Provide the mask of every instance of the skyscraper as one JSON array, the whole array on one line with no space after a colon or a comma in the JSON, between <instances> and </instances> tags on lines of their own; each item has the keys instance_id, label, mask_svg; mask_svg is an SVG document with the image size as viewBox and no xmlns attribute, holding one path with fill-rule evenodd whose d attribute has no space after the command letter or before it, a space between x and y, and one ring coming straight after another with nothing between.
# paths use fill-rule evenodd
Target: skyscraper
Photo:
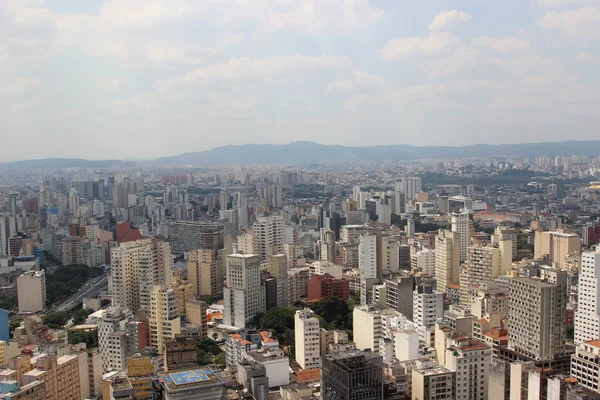
<instances>
[{"instance_id":1,"label":"skyscraper","mask_svg":"<svg viewBox=\"0 0 600 400\"><path fill-rule=\"evenodd\" d=\"M349 352L333 353L323 356L321 372L321 395L323 400L379 400L383 399L383 357L376 353L367 351L354 350Z\"/></svg>"},{"instance_id":2,"label":"skyscraper","mask_svg":"<svg viewBox=\"0 0 600 400\"><path fill-rule=\"evenodd\" d=\"M170 235L170 242L173 253L179 254L198 249L207 249L215 251L223 248L224 244L224 228L223 224L217 223L210 223L195 221L174 221L170 223L169 231Z\"/></svg>"},{"instance_id":3,"label":"skyscraper","mask_svg":"<svg viewBox=\"0 0 600 400\"><path fill-rule=\"evenodd\" d=\"M296 311L294 328L295 332L295 341L296 361L304 369L320 368L320 323L314 312L307 308L305 309Z\"/></svg>"},{"instance_id":4,"label":"skyscraper","mask_svg":"<svg viewBox=\"0 0 600 400\"><path fill-rule=\"evenodd\" d=\"M574 341L577 343L600 339L600 308L599 304L600 300L600 245L597 250L592 252L583 252L581 256L581 267L579 279L578 303L575 313L575 324Z\"/></svg>"},{"instance_id":5,"label":"skyscraper","mask_svg":"<svg viewBox=\"0 0 600 400\"><path fill-rule=\"evenodd\" d=\"M446 230L440 230L435 240L435 266L436 288L437 292L446 292L447 284L459 284L460 250L459 244L460 238L458 233Z\"/></svg>"},{"instance_id":6,"label":"skyscraper","mask_svg":"<svg viewBox=\"0 0 600 400\"><path fill-rule=\"evenodd\" d=\"M224 324L241 328L245 327L247 322L257 314L263 311L262 306L263 304L262 299L260 273L260 259L257 255L239 254L227 255L227 262L226 283L223 290L224 298Z\"/></svg>"},{"instance_id":7,"label":"skyscraper","mask_svg":"<svg viewBox=\"0 0 600 400\"><path fill-rule=\"evenodd\" d=\"M288 304L288 270L287 266L288 262L286 254L278 254L276 255L272 255L269 259L268 270L271 276L275 278L277 282L277 307L286 307Z\"/></svg>"},{"instance_id":8,"label":"skyscraper","mask_svg":"<svg viewBox=\"0 0 600 400\"><path fill-rule=\"evenodd\" d=\"M181 314L179 314L178 305L179 301L174 290L163 285L154 285L151 289L150 300L151 305L149 311L149 344L157 348L159 352L163 351L166 340L175 338L177 334L181 333Z\"/></svg>"},{"instance_id":9,"label":"skyscraper","mask_svg":"<svg viewBox=\"0 0 600 400\"><path fill-rule=\"evenodd\" d=\"M217 252L208 249L193 250L189 252L187 267L188 267L188 280L193 286L195 296L211 296L215 298L220 298L223 290L223 282L225 278L224 271L220 257Z\"/></svg>"},{"instance_id":10,"label":"skyscraper","mask_svg":"<svg viewBox=\"0 0 600 400\"><path fill-rule=\"evenodd\" d=\"M253 224L254 240L256 241L254 246L258 253L260 260L268 260L269 255L276 254L284 254L284 234L285 222L283 216L274 215L276 216L258 217L257 221Z\"/></svg>"},{"instance_id":11,"label":"skyscraper","mask_svg":"<svg viewBox=\"0 0 600 400\"><path fill-rule=\"evenodd\" d=\"M373 283L376 282L378 276L377 271L377 239L375 235L365 234L360 236L359 241L358 258L359 258L360 288L360 292L361 304L368 304Z\"/></svg>"},{"instance_id":12,"label":"skyscraper","mask_svg":"<svg viewBox=\"0 0 600 400\"><path fill-rule=\"evenodd\" d=\"M427 332L435 323L439 318L443 318L443 293L440 293L433 290L433 286L429 283L423 283L416 286L413 292L413 321L416 326L419 333L419 338L421 341L428 342L427 337Z\"/></svg>"},{"instance_id":13,"label":"skyscraper","mask_svg":"<svg viewBox=\"0 0 600 400\"><path fill-rule=\"evenodd\" d=\"M238 222L238 226L240 229L248 226L248 200L245 194L239 193L237 195L237 202Z\"/></svg>"}]
</instances>

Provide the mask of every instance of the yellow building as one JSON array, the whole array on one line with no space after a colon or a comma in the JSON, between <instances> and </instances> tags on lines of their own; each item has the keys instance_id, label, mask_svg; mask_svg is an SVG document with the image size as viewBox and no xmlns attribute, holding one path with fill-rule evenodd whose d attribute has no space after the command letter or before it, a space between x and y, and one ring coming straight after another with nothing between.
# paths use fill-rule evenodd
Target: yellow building
<instances>
[{"instance_id":1,"label":"yellow building","mask_svg":"<svg viewBox=\"0 0 600 400\"><path fill-rule=\"evenodd\" d=\"M548 256L550 265L562 269L568 266L569 258L572 255L581 253L581 241L579 235L560 231L553 232L535 231L534 256L535 259L540 259Z\"/></svg>"},{"instance_id":2,"label":"yellow building","mask_svg":"<svg viewBox=\"0 0 600 400\"><path fill-rule=\"evenodd\" d=\"M181 315L178 311L178 300L174 290L165 286L155 285L152 289L151 294L149 323L150 345L158 348L159 352L164 351L164 344L165 340L173 338L181 332Z\"/></svg>"},{"instance_id":3,"label":"yellow building","mask_svg":"<svg viewBox=\"0 0 600 400\"><path fill-rule=\"evenodd\" d=\"M46 400L80 400L81 396L80 391L80 375L79 364L77 355L65 355L61 356L45 356L36 360L36 368L23 374L23 384L26 385L36 381L43 381L45 385L46 395Z\"/></svg>"},{"instance_id":4,"label":"yellow building","mask_svg":"<svg viewBox=\"0 0 600 400\"><path fill-rule=\"evenodd\" d=\"M127 368L129 382L133 388L135 399L146 399L152 396L152 376L154 372L154 366L150 357L135 357L128 360L128 370Z\"/></svg>"},{"instance_id":5,"label":"yellow building","mask_svg":"<svg viewBox=\"0 0 600 400\"><path fill-rule=\"evenodd\" d=\"M222 292L223 274L221 270L222 264L219 260L216 252L212 250L194 250L189 252L188 269L188 280L192 285L195 296L211 296L218 297L219 293Z\"/></svg>"},{"instance_id":6,"label":"yellow building","mask_svg":"<svg viewBox=\"0 0 600 400\"><path fill-rule=\"evenodd\" d=\"M194 298L194 289L192 284L187 281L174 277L172 287L174 291L177 298L177 311L180 315L184 315L186 310L186 301Z\"/></svg>"}]
</instances>

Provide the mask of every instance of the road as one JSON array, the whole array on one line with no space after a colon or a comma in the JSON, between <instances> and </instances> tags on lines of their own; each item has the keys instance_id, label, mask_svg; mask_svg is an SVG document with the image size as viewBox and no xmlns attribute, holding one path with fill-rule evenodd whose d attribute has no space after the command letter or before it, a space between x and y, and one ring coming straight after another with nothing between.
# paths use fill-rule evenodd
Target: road
<instances>
[{"instance_id":1,"label":"road","mask_svg":"<svg viewBox=\"0 0 600 400\"><path fill-rule=\"evenodd\" d=\"M96 298L100 292L108 288L108 274L102 274L104 275L89 280L79 289L77 293L73 295L59 306L51 308L51 311L69 311L75 308L81 304L83 299L88 298Z\"/></svg>"}]
</instances>

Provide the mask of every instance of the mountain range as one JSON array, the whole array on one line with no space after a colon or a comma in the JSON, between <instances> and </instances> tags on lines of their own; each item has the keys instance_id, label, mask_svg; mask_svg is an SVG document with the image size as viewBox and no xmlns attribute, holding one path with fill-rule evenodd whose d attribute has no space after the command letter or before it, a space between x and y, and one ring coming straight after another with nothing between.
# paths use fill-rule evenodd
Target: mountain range
<instances>
[{"instance_id":1,"label":"mountain range","mask_svg":"<svg viewBox=\"0 0 600 400\"><path fill-rule=\"evenodd\" d=\"M0 168L20 169L54 169L75 167L100 169L105 168L116 168L147 164L171 166L184 164L201 166L239 164L245 165L254 164L289 165L350 163L355 162L395 162L427 159L444 160L478 157L483 158L504 156L525 157L539 156L544 154L552 157L573 155L600 156L600 140L593 141L574 141L489 145L485 144L464 146L415 146L403 144L396 145L358 146L326 145L304 141L298 141L283 145L265 144L227 145L200 152L190 152L175 156L142 161L102 160L88 160L73 158L57 158L34 160L29 160L0 164Z\"/></svg>"}]
</instances>

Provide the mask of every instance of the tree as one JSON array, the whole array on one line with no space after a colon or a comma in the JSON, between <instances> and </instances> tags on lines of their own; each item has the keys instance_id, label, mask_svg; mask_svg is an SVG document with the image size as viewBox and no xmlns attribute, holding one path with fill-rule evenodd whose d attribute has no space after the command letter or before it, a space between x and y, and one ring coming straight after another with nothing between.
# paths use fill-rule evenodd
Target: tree
<instances>
[{"instance_id":1,"label":"tree","mask_svg":"<svg viewBox=\"0 0 600 400\"><path fill-rule=\"evenodd\" d=\"M259 329L269 329L274 331L278 338L282 339L281 337L287 329L293 330L295 322L295 313L298 308L292 307L280 307L271 309L261 315L257 327Z\"/></svg>"},{"instance_id":2,"label":"tree","mask_svg":"<svg viewBox=\"0 0 600 400\"><path fill-rule=\"evenodd\" d=\"M58 312L50 313L46 315L42 318L43 323L52 329L60 329L67 323L70 318L69 312L60 311Z\"/></svg>"},{"instance_id":3,"label":"tree","mask_svg":"<svg viewBox=\"0 0 600 400\"><path fill-rule=\"evenodd\" d=\"M205 302L209 305L214 304L214 298L212 296L206 295L207 296L202 296L199 298L200 300Z\"/></svg>"},{"instance_id":4,"label":"tree","mask_svg":"<svg viewBox=\"0 0 600 400\"><path fill-rule=\"evenodd\" d=\"M87 349L98 347L98 333L97 329L92 329L94 330L82 331L80 330L68 331L68 340L69 344L74 344L85 343Z\"/></svg>"},{"instance_id":5,"label":"tree","mask_svg":"<svg viewBox=\"0 0 600 400\"><path fill-rule=\"evenodd\" d=\"M351 311L345 301L335 296L328 296L315 303L312 308L315 313L320 316L335 329L350 329L352 324Z\"/></svg>"},{"instance_id":6,"label":"tree","mask_svg":"<svg viewBox=\"0 0 600 400\"><path fill-rule=\"evenodd\" d=\"M76 311L75 311L73 315L73 324L78 325L84 322L89 315L92 311L91 309L81 309Z\"/></svg>"},{"instance_id":7,"label":"tree","mask_svg":"<svg viewBox=\"0 0 600 400\"><path fill-rule=\"evenodd\" d=\"M197 341L196 345L197 349L216 355L222 352L221 348L218 345L215 341L207 337L203 337L203 338Z\"/></svg>"},{"instance_id":8,"label":"tree","mask_svg":"<svg viewBox=\"0 0 600 400\"><path fill-rule=\"evenodd\" d=\"M0 294L0 309L8 310L9 311L15 309L17 305L17 302L16 297L5 295L7 294Z\"/></svg>"}]
</instances>

